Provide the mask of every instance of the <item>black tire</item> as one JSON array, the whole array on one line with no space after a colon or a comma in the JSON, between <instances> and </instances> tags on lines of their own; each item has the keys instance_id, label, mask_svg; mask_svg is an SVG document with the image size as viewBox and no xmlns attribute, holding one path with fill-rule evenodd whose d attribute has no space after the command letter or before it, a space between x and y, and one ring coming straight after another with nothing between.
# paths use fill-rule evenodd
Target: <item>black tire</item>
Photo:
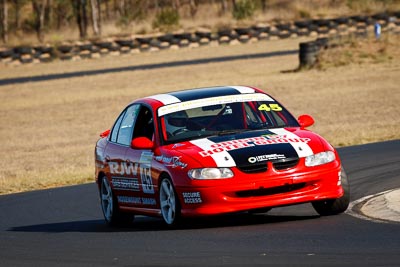
<instances>
[{"instance_id":1,"label":"black tire","mask_svg":"<svg viewBox=\"0 0 400 267\"><path fill-rule=\"evenodd\" d=\"M245 27L241 28L236 28L234 29L236 33L240 36L241 35L250 35L251 32L251 28L248 28Z\"/></svg>"},{"instance_id":2,"label":"black tire","mask_svg":"<svg viewBox=\"0 0 400 267\"><path fill-rule=\"evenodd\" d=\"M145 45L150 45L150 44L152 40L152 38L148 37L139 37L135 39L139 42L140 45L147 44Z\"/></svg>"},{"instance_id":3,"label":"black tire","mask_svg":"<svg viewBox=\"0 0 400 267\"><path fill-rule=\"evenodd\" d=\"M26 54L31 55L33 51L32 47L24 46L19 46L21 47L16 47L14 48L14 52L17 54L24 54L24 55Z\"/></svg>"},{"instance_id":4,"label":"black tire","mask_svg":"<svg viewBox=\"0 0 400 267\"><path fill-rule=\"evenodd\" d=\"M52 54L54 49L53 47L49 46L37 46L35 48L34 46L34 50L37 52L40 52L41 54L46 53Z\"/></svg>"},{"instance_id":5,"label":"black tire","mask_svg":"<svg viewBox=\"0 0 400 267\"><path fill-rule=\"evenodd\" d=\"M78 45L78 48L80 52L85 51L92 51L93 45L91 44L81 44L83 45Z\"/></svg>"},{"instance_id":6,"label":"black tire","mask_svg":"<svg viewBox=\"0 0 400 267\"><path fill-rule=\"evenodd\" d=\"M341 174L341 182L344 192L343 196L339 198L313 202L312 204L316 212L322 216L336 215L344 212L348 208L350 201L350 187L347 176L343 168L342 167Z\"/></svg>"},{"instance_id":7,"label":"black tire","mask_svg":"<svg viewBox=\"0 0 400 267\"><path fill-rule=\"evenodd\" d=\"M300 43L299 55L300 67L310 67L314 66L317 61L319 50L319 48L316 42L302 42L304 43Z\"/></svg>"},{"instance_id":8,"label":"black tire","mask_svg":"<svg viewBox=\"0 0 400 267\"><path fill-rule=\"evenodd\" d=\"M379 13L372 16L373 19L379 20L388 21L390 17L388 13L382 12L384 13Z\"/></svg>"},{"instance_id":9,"label":"black tire","mask_svg":"<svg viewBox=\"0 0 400 267\"><path fill-rule=\"evenodd\" d=\"M284 23L282 24L278 24L275 26L278 30L283 31L290 31L291 27L291 24L289 23Z\"/></svg>"},{"instance_id":10,"label":"black tire","mask_svg":"<svg viewBox=\"0 0 400 267\"><path fill-rule=\"evenodd\" d=\"M331 23L331 21L326 19L315 19L317 20L313 20L313 24L317 25L319 27L329 27Z\"/></svg>"},{"instance_id":11,"label":"black tire","mask_svg":"<svg viewBox=\"0 0 400 267\"><path fill-rule=\"evenodd\" d=\"M280 31L278 30L270 30L269 32L269 36L279 36L280 35Z\"/></svg>"},{"instance_id":12,"label":"black tire","mask_svg":"<svg viewBox=\"0 0 400 267\"><path fill-rule=\"evenodd\" d=\"M7 58L12 57L14 53L13 50L14 49L5 49L1 51L0 52L0 58Z\"/></svg>"},{"instance_id":13,"label":"black tire","mask_svg":"<svg viewBox=\"0 0 400 267\"><path fill-rule=\"evenodd\" d=\"M270 31L270 27L268 26L253 26L253 30L260 33L268 33Z\"/></svg>"},{"instance_id":14,"label":"black tire","mask_svg":"<svg viewBox=\"0 0 400 267\"><path fill-rule=\"evenodd\" d=\"M298 21L294 22L294 25L299 28L305 28L309 27L312 23L312 21L310 20L307 20L303 21Z\"/></svg>"},{"instance_id":15,"label":"black tire","mask_svg":"<svg viewBox=\"0 0 400 267\"><path fill-rule=\"evenodd\" d=\"M182 33L178 34L174 34L174 38L181 40L190 40L190 39L192 35L191 33Z\"/></svg>"},{"instance_id":16,"label":"black tire","mask_svg":"<svg viewBox=\"0 0 400 267\"><path fill-rule=\"evenodd\" d=\"M204 38L211 39L211 32L197 31L196 30L195 35L201 39Z\"/></svg>"},{"instance_id":17,"label":"black tire","mask_svg":"<svg viewBox=\"0 0 400 267\"><path fill-rule=\"evenodd\" d=\"M172 42L174 38L173 34L167 34L157 37L158 41L162 42L166 42L170 43Z\"/></svg>"},{"instance_id":18,"label":"black tire","mask_svg":"<svg viewBox=\"0 0 400 267\"><path fill-rule=\"evenodd\" d=\"M62 53L66 54L71 52L73 48L71 45L62 45L57 48L59 52L60 51Z\"/></svg>"},{"instance_id":19,"label":"black tire","mask_svg":"<svg viewBox=\"0 0 400 267\"><path fill-rule=\"evenodd\" d=\"M100 198L101 206L105 221L110 226L126 226L132 223L134 218L134 214L130 213L121 212L118 206L117 200L107 179L104 175L101 179L100 192Z\"/></svg>"},{"instance_id":20,"label":"black tire","mask_svg":"<svg viewBox=\"0 0 400 267\"><path fill-rule=\"evenodd\" d=\"M112 47L113 43L108 41L99 41L94 44L101 49L110 49Z\"/></svg>"},{"instance_id":21,"label":"black tire","mask_svg":"<svg viewBox=\"0 0 400 267\"><path fill-rule=\"evenodd\" d=\"M308 31L297 31L297 35L300 36L307 36L311 33Z\"/></svg>"},{"instance_id":22,"label":"black tire","mask_svg":"<svg viewBox=\"0 0 400 267\"><path fill-rule=\"evenodd\" d=\"M231 33L231 30L229 29L222 29L224 30L220 30L218 31L218 35L221 39L221 37L226 37L224 36L230 37Z\"/></svg>"},{"instance_id":23,"label":"black tire","mask_svg":"<svg viewBox=\"0 0 400 267\"><path fill-rule=\"evenodd\" d=\"M349 23L350 19L347 17L341 17L333 19L333 22L340 25L344 25Z\"/></svg>"},{"instance_id":24,"label":"black tire","mask_svg":"<svg viewBox=\"0 0 400 267\"><path fill-rule=\"evenodd\" d=\"M181 208L178 196L174 188L172 181L169 177L166 176L161 179L159 190L160 209L162 217L167 226L173 227L178 225L180 221L181 217L181 213L180 212Z\"/></svg>"},{"instance_id":25,"label":"black tire","mask_svg":"<svg viewBox=\"0 0 400 267\"><path fill-rule=\"evenodd\" d=\"M117 39L119 40L115 40L115 41L118 45L122 47L126 46L131 47L133 46L133 39Z\"/></svg>"},{"instance_id":26,"label":"black tire","mask_svg":"<svg viewBox=\"0 0 400 267\"><path fill-rule=\"evenodd\" d=\"M310 24L307 28L310 32L315 31L317 31L318 30L318 26L314 24Z\"/></svg>"}]
</instances>

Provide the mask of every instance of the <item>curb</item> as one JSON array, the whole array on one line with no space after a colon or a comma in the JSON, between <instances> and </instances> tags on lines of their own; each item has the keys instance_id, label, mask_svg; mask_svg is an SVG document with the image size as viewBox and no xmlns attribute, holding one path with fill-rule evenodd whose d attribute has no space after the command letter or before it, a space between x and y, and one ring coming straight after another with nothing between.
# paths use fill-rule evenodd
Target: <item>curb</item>
<instances>
[{"instance_id":1,"label":"curb","mask_svg":"<svg viewBox=\"0 0 400 267\"><path fill-rule=\"evenodd\" d=\"M348 209L349 210L345 212L350 215L361 219L373 221L378 222L382 222L386 223L393 222L400 223L400 189L393 189L376 194L367 196L355 201L351 202Z\"/></svg>"}]
</instances>

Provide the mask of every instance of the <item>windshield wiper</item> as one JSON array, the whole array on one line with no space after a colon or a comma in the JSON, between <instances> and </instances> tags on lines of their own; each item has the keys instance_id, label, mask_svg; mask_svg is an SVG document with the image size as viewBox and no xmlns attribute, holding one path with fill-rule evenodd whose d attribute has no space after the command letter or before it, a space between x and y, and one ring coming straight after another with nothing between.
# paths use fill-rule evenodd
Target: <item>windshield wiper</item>
<instances>
[{"instance_id":1,"label":"windshield wiper","mask_svg":"<svg viewBox=\"0 0 400 267\"><path fill-rule=\"evenodd\" d=\"M223 130L218 132L217 135L220 136L235 134L239 133L250 130L248 129L231 129L227 130Z\"/></svg>"},{"instance_id":2,"label":"windshield wiper","mask_svg":"<svg viewBox=\"0 0 400 267\"><path fill-rule=\"evenodd\" d=\"M254 122L248 125L250 129L262 129L266 127L270 126L270 124L266 122Z\"/></svg>"}]
</instances>

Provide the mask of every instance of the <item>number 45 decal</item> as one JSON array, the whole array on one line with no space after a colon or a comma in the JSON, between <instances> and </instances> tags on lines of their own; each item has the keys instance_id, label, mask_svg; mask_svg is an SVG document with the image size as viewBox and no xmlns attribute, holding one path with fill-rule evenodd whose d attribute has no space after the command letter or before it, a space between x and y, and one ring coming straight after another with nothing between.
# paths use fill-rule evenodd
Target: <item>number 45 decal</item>
<instances>
[{"instance_id":1,"label":"number 45 decal","mask_svg":"<svg viewBox=\"0 0 400 267\"><path fill-rule=\"evenodd\" d=\"M145 164L141 164L140 167L140 172L142 184L143 192L149 194L154 194L154 189L151 174L151 169L150 165Z\"/></svg>"},{"instance_id":2,"label":"number 45 decal","mask_svg":"<svg viewBox=\"0 0 400 267\"><path fill-rule=\"evenodd\" d=\"M258 107L258 110L263 111L282 111L282 107L279 106L279 104L263 104Z\"/></svg>"}]
</instances>

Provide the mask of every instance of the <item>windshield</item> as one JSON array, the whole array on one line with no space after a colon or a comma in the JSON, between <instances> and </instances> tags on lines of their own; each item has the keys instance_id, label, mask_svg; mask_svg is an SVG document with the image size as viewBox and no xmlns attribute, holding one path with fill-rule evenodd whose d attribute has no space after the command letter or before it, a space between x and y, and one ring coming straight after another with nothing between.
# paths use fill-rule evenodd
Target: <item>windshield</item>
<instances>
[{"instance_id":1,"label":"windshield","mask_svg":"<svg viewBox=\"0 0 400 267\"><path fill-rule=\"evenodd\" d=\"M190 104L181 103L178 107L166 109L159 113L164 142L171 143L191 140L213 135L219 135L232 134L244 131L260 129L265 129L287 127L299 127L298 123L286 109L273 99L268 97L267 101L254 101L238 102L215 104L211 101L203 101L203 106L195 105L192 109ZM208 105L204 103L212 104L214 105Z\"/></svg>"}]
</instances>

